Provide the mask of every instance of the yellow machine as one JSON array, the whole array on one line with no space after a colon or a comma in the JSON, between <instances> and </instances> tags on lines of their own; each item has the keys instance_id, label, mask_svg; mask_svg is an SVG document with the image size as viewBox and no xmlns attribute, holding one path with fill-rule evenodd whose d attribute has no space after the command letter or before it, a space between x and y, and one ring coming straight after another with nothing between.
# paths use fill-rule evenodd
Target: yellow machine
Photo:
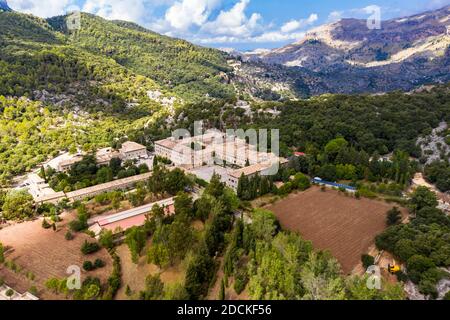
<instances>
[{"instance_id":1,"label":"yellow machine","mask_svg":"<svg viewBox=\"0 0 450 320\"><path fill-rule=\"evenodd\" d=\"M392 273L390 274L395 274L401 271L401 267L400 266L396 264L395 260L394 259L393 264L394 265L388 264L388 272Z\"/></svg>"}]
</instances>

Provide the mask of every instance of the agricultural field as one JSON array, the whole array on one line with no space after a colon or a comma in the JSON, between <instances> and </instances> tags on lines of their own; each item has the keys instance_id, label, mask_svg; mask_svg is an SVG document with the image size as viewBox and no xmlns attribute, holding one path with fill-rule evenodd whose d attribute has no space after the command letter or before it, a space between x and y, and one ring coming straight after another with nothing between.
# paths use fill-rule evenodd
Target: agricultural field
<instances>
[{"instance_id":1,"label":"agricultural field","mask_svg":"<svg viewBox=\"0 0 450 320\"><path fill-rule=\"evenodd\" d=\"M274 212L279 220L282 227L288 230L299 232L306 240L310 240L316 249L329 250L338 260L342 266L344 273L349 274L359 264L362 254L366 254L374 242L375 237L386 229L386 214L394 205L379 201L362 198L358 200L351 196L346 196L337 191L331 190L322 191L319 187L314 187L306 191L294 194L266 207L269 210ZM402 213L406 215L406 210L402 209Z\"/></svg>"},{"instance_id":2,"label":"agricultural field","mask_svg":"<svg viewBox=\"0 0 450 320\"><path fill-rule=\"evenodd\" d=\"M83 255L80 249L85 240L92 241L94 240L84 233L77 233L71 241L65 240L65 235L68 230L66 224L74 218L68 214L62 214L63 221L59 225L57 231L42 228L42 219L13 225L0 230L0 241L7 249L5 257L11 266L13 261L15 271L5 265L0 265L0 275L8 285L20 292L28 291L34 285L37 289L39 298L47 300L65 299L65 295L56 295L45 288L45 282L51 278L63 279L69 276L66 271L69 266L76 265L82 269L83 261L101 259L106 263L105 267L88 273L82 270L81 276L82 282L87 276L97 277L103 282L107 280L112 270L112 259L106 250L102 249L96 253L87 256Z\"/></svg>"}]
</instances>

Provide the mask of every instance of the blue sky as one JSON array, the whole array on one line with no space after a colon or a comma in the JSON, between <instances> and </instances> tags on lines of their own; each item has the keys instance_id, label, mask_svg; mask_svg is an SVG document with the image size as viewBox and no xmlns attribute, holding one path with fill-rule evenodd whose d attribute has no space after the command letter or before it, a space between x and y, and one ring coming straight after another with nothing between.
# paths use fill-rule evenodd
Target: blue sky
<instances>
[{"instance_id":1,"label":"blue sky","mask_svg":"<svg viewBox=\"0 0 450 320\"><path fill-rule=\"evenodd\" d=\"M259 48L276 48L301 39L307 31L322 24L349 17L360 18L368 18L377 6L381 9L381 16L383 20L405 16L450 5L450 0L285 0L7 0L8 4L15 10L45 17L57 15L76 9L96 14L108 19L120 19L136 22L154 31L171 36L183 38L201 45L216 47L231 47L240 50L253 50Z\"/></svg>"}]
</instances>

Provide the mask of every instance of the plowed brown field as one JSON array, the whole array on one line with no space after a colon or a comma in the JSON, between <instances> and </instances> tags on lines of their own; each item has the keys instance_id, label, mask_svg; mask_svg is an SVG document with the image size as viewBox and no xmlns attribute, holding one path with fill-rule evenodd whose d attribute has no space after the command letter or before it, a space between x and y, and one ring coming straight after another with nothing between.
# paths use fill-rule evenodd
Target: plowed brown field
<instances>
[{"instance_id":1,"label":"plowed brown field","mask_svg":"<svg viewBox=\"0 0 450 320\"><path fill-rule=\"evenodd\" d=\"M75 265L81 267L85 260L93 261L99 257L106 263L106 267L90 272L86 272L82 269L82 281L88 276L98 277L103 283L110 274L112 269L112 261L107 251L103 249L96 253L91 255L85 256L81 253L80 249L85 240L92 242L96 241L87 235L79 232L72 241L65 240L65 234L67 231L67 223L74 218L68 215L64 215L64 220L60 224L57 233L50 229L46 230L41 227L42 221L38 220L10 226L0 230L0 242L9 249L6 254L7 261L14 261L20 268L21 272L14 272L3 265L0 265L0 277L3 277L7 285L22 293L29 290L30 286L36 286L39 292L39 297L43 299L64 299L65 295L56 295L48 291L45 287L45 282L50 278L55 277L61 279L65 278L69 276L66 271L69 266ZM34 281L27 277L27 273L32 273L34 276Z\"/></svg>"},{"instance_id":2,"label":"plowed brown field","mask_svg":"<svg viewBox=\"0 0 450 320\"><path fill-rule=\"evenodd\" d=\"M393 208L394 204L362 198L358 200L351 196L346 196L334 190L321 191L319 187L314 187L304 192L296 193L265 208L275 213L283 228L300 233L304 239L312 241L315 248L323 250L329 250L340 262L345 273L350 273L359 262L362 254L367 253L370 246L374 244L374 238L386 228L386 217L387 211Z\"/></svg>"}]
</instances>

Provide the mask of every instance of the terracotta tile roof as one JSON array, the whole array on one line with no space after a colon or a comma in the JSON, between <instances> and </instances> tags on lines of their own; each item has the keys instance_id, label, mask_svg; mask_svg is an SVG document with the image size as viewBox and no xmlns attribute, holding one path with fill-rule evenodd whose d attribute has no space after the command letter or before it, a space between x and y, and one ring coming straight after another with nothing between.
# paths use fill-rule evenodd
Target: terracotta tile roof
<instances>
[{"instance_id":1,"label":"terracotta tile roof","mask_svg":"<svg viewBox=\"0 0 450 320\"><path fill-rule=\"evenodd\" d=\"M142 145L132 141L128 141L123 143L121 148L120 151L122 153L126 153L135 151L146 150L146 147Z\"/></svg>"},{"instance_id":2,"label":"terracotta tile roof","mask_svg":"<svg viewBox=\"0 0 450 320\"><path fill-rule=\"evenodd\" d=\"M75 191L69 192L66 194L69 199L76 198L83 196L89 196L90 194L109 191L107 190L117 189L123 186L143 181L151 177L152 173L151 172L140 175L130 177L113 181L106 183L90 187Z\"/></svg>"}]
</instances>

